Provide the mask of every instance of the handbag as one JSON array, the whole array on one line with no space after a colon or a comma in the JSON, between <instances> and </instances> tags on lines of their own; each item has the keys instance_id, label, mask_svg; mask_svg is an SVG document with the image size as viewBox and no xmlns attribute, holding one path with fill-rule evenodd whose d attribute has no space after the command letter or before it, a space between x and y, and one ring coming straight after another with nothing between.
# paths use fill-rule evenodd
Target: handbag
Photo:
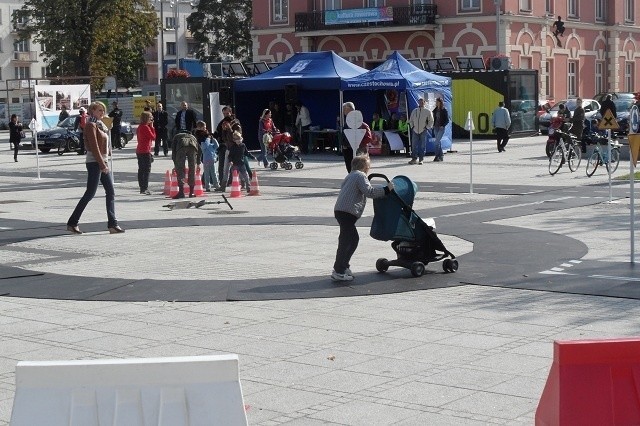
<instances>
[{"instance_id":1,"label":"handbag","mask_svg":"<svg viewBox=\"0 0 640 426\"><path fill-rule=\"evenodd\" d=\"M20 137L21 139L26 138L26 135L24 131L20 131Z\"/></svg>"}]
</instances>

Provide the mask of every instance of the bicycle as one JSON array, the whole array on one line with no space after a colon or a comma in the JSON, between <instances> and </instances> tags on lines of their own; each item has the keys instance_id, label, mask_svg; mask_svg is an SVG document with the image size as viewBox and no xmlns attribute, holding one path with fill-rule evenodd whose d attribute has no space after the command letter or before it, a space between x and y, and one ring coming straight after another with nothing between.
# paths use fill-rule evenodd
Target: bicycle
<instances>
[{"instance_id":1,"label":"bicycle","mask_svg":"<svg viewBox=\"0 0 640 426\"><path fill-rule=\"evenodd\" d=\"M598 167L600 165L604 164L609 174L613 174L617 170L620 160L619 145L616 141L611 143L611 160L608 159L608 149L600 150L600 143L596 142L595 149L588 159L586 167L586 174L589 178L594 174Z\"/></svg>"},{"instance_id":2,"label":"bicycle","mask_svg":"<svg viewBox=\"0 0 640 426\"><path fill-rule=\"evenodd\" d=\"M566 161L571 172L577 171L581 161L581 150L578 146L576 136L560 129L554 131L560 134L560 138L549 160L549 172L552 176L556 174Z\"/></svg>"}]
</instances>

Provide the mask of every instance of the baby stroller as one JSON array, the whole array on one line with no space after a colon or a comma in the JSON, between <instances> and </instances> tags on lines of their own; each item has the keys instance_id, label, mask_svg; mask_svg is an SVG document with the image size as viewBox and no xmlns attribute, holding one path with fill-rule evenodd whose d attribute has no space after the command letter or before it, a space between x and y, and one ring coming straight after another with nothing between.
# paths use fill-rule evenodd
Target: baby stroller
<instances>
[{"instance_id":1,"label":"baby stroller","mask_svg":"<svg viewBox=\"0 0 640 426\"><path fill-rule=\"evenodd\" d=\"M369 236L377 240L386 241L392 240L391 246L397 255L397 260L389 260L385 258L377 259L376 268L379 272L386 272L390 266L399 266L410 270L414 277L423 276L427 263L443 260L442 268L446 272L455 272L458 268L458 262L453 254L447 250L435 232L435 223L432 218L424 222L411 207L417 190L417 185L406 176L397 176L393 179L394 189L387 197L374 199L374 215ZM368 179L380 178L390 181L384 174L374 174L368 175Z\"/></svg>"},{"instance_id":2,"label":"baby stroller","mask_svg":"<svg viewBox=\"0 0 640 426\"><path fill-rule=\"evenodd\" d=\"M296 169L302 169L304 165L299 154L299 149L291 144L292 136L287 132L283 133L280 133L273 136L267 147L267 154L273 158L273 160L270 164L271 170L275 170L280 167L290 171L293 167L291 160L296 159L295 166Z\"/></svg>"}]
</instances>

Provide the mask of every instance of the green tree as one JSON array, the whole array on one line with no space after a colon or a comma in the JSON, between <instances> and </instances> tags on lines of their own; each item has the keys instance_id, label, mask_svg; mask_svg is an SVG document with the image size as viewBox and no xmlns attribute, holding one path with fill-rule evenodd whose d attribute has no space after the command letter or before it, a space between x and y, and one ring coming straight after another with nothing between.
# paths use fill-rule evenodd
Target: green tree
<instances>
[{"instance_id":1,"label":"green tree","mask_svg":"<svg viewBox=\"0 0 640 426\"><path fill-rule=\"evenodd\" d=\"M252 42L250 32L251 28L252 2L247 0L200 0L196 10L187 19L188 26L194 38L198 42L200 47L197 53L199 59L206 62L220 61L223 56L230 55L238 59L250 60L252 55Z\"/></svg>"},{"instance_id":2,"label":"green tree","mask_svg":"<svg viewBox=\"0 0 640 426\"><path fill-rule=\"evenodd\" d=\"M115 75L121 87L131 87L137 85L138 80L137 73L144 65L144 49L155 44L159 26L159 21L150 0L75 0L67 2L56 0L24 0L24 7L13 12L13 21L22 23L17 26L18 38L37 42L44 46L44 50L41 54L49 67L52 77L88 76L100 76ZM93 80L91 84L100 85L102 81Z\"/></svg>"}]
</instances>

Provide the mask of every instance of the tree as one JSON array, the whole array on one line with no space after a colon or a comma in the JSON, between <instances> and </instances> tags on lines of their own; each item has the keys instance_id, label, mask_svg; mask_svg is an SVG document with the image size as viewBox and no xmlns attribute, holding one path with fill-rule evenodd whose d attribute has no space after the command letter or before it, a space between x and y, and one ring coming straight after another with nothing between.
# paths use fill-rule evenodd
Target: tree
<instances>
[{"instance_id":1,"label":"tree","mask_svg":"<svg viewBox=\"0 0 640 426\"><path fill-rule=\"evenodd\" d=\"M252 7L252 2L247 0L200 0L196 10L187 19L188 26L194 38L200 45L197 55L198 59L207 62L220 61L223 56L230 55L239 59L250 60L252 55L251 25Z\"/></svg>"},{"instance_id":2,"label":"tree","mask_svg":"<svg viewBox=\"0 0 640 426\"><path fill-rule=\"evenodd\" d=\"M155 44L159 26L159 21L150 0L77 0L66 2L55 0L24 0L24 6L13 13L13 21L25 23L17 26L18 37L23 40L31 40L41 44L44 48L41 54L48 65L51 77L90 76L100 76L115 75L121 87L132 87L138 84L138 72L145 64L143 54L145 48ZM92 84L101 85L102 81L93 80Z\"/></svg>"}]
</instances>

